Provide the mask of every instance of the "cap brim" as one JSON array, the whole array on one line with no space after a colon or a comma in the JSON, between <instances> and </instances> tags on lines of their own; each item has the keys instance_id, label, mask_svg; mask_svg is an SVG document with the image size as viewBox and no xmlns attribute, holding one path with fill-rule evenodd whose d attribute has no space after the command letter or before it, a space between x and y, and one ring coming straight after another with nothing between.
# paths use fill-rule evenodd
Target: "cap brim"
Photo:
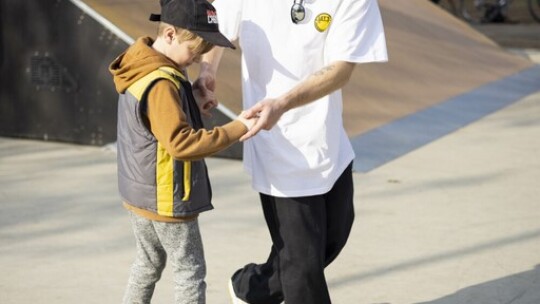
<instances>
[{"instance_id":1,"label":"cap brim","mask_svg":"<svg viewBox=\"0 0 540 304\"><path fill-rule=\"evenodd\" d=\"M149 16L149 20L152 21L156 22L157 21L161 21L161 15L159 14L153 14L153 13Z\"/></svg>"},{"instance_id":2,"label":"cap brim","mask_svg":"<svg viewBox=\"0 0 540 304\"><path fill-rule=\"evenodd\" d=\"M198 35L206 41L213 44L217 46L226 47L234 49L236 49L236 48L225 36L218 32L196 31L191 31Z\"/></svg>"}]
</instances>

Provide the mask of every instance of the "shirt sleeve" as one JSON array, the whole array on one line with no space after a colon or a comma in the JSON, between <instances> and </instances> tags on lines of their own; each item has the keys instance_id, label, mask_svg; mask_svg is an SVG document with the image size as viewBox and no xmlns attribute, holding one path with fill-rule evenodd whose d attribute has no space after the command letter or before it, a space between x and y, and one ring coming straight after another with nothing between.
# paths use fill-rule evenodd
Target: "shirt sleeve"
<instances>
[{"instance_id":1,"label":"shirt sleeve","mask_svg":"<svg viewBox=\"0 0 540 304\"><path fill-rule=\"evenodd\" d=\"M247 130L244 124L238 120L234 120L220 127L216 127L211 130L204 129L195 130L188 124L186 115L181 108L181 100L176 87L170 80L159 80L149 91L147 99L147 113L149 128L158 141L167 151L173 158L183 160L194 160L203 158L215 153L226 148L237 141Z\"/></svg>"},{"instance_id":2,"label":"shirt sleeve","mask_svg":"<svg viewBox=\"0 0 540 304\"><path fill-rule=\"evenodd\" d=\"M232 41L238 40L241 19L242 15L243 0L216 0L212 3L216 9L217 14L218 18L219 29L222 34L227 38Z\"/></svg>"},{"instance_id":3,"label":"shirt sleeve","mask_svg":"<svg viewBox=\"0 0 540 304\"><path fill-rule=\"evenodd\" d=\"M328 62L339 61L345 61L358 63L373 62L382 62L388 60L385 36L383 24L377 0L343 0L340 6L333 17L330 25L326 43L326 58Z\"/></svg>"}]
</instances>

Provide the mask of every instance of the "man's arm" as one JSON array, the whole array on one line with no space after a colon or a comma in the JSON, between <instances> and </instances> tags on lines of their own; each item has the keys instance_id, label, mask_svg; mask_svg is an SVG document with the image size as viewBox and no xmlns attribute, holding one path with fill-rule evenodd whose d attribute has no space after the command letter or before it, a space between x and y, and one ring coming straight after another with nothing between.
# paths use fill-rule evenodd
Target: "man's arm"
<instances>
[{"instance_id":1,"label":"man's arm","mask_svg":"<svg viewBox=\"0 0 540 304\"><path fill-rule=\"evenodd\" d=\"M349 80L355 65L354 63L342 61L336 61L316 72L284 94L277 98L272 98L261 100L251 108L245 111L243 115L248 118L255 117L259 118L255 125L239 140L244 141L254 136L262 129L269 130L274 126L282 115L288 110L305 105L331 93L343 87Z\"/></svg>"}]
</instances>

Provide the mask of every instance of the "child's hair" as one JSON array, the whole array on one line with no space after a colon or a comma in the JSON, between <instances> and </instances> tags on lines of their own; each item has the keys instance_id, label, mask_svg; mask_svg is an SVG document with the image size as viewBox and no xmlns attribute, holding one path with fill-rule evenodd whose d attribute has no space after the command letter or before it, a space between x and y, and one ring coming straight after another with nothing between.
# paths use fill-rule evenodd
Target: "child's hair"
<instances>
[{"instance_id":1,"label":"child's hair","mask_svg":"<svg viewBox=\"0 0 540 304\"><path fill-rule=\"evenodd\" d=\"M191 31L162 22L160 22L158 29L158 36L163 35L164 29L169 26L175 27L179 41L186 41L195 40L196 43L192 51L200 54L204 54L210 51L214 46L213 44L208 42L201 37Z\"/></svg>"}]
</instances>

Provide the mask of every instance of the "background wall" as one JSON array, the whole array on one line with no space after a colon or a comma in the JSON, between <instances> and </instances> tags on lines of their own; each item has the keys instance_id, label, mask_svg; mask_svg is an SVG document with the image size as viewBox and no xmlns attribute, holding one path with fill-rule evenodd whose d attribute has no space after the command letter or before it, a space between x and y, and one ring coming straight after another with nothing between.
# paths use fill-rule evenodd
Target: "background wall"
<instances>
[{"instance_id":1,"label":"background wall","mask_svg":"<svg viewBox=\"0 0 540 304\"><path fill-rule=\"evenodd\" d=\"M127 45L93 19L83 13L68 0L43 0L35 1L1 0L0 5L0 101L0 135L62 141L94 145L102 145L116 140L116 124L117 98L107 66Z\"/></svg>"}]
</instances>

